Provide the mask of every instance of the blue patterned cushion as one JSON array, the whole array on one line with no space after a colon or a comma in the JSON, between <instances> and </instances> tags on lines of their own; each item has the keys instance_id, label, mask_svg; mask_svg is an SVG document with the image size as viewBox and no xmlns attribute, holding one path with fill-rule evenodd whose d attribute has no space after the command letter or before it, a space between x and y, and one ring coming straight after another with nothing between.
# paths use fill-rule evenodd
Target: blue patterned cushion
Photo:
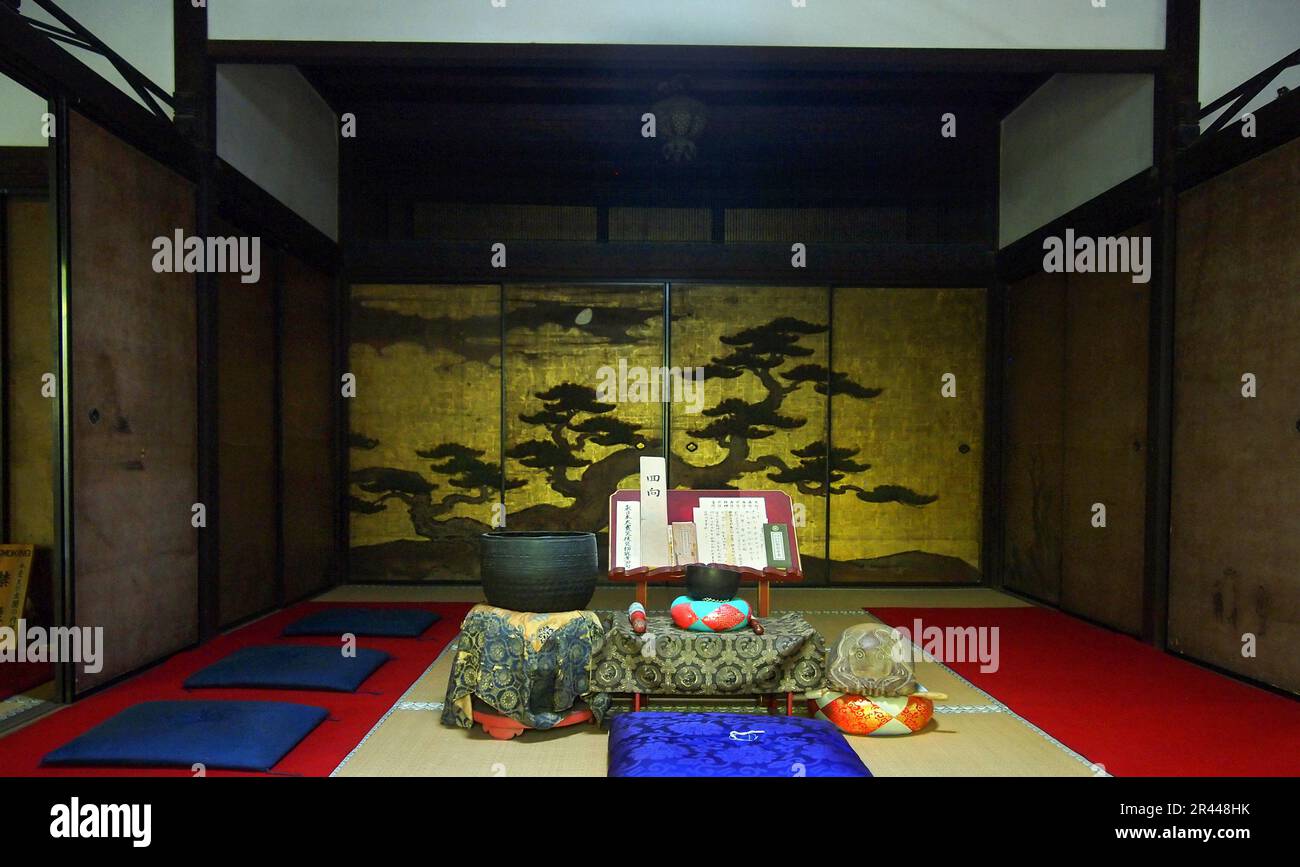
<instances>
[{"instance_id":1,"label":"blue patterned cushion","mask_svg":"<svg viewBox=\"0 0 1300 867\"><path fill-rule=\"evenodd\" d=\"M188 767L200 762L210 768L261 771L269 770L329 715L325 708L292 703L256 701L195 701L149 701L130 707L44 757L42 766L97 766Z\"/></svg>"},{"instance_id":2,"label":"blue patterned cushion","mask_svg":"<svg viewBox=\"0 0 1300 867\"><path fill-rule=\"evenodd\" d=\"M843 776L868 777L872 775L834 724L808 718L751 714L661 712L647 711L620 714L610 722L608 776L627 777L820 777Z\"/></svg>"},{"instance_id":3,"label":"blue patterned cushion","mask_svg":"<svg viewBox=\"0 0 1300 867\"><path fill-rule=\"evenodd\" d=\"M286 636L339 636L348 633L358 636L396 637L418 637L441 618L437 613L421 609L385 608L327 608L305 616L287 626L282 634Z\"/></svg>"},{"instance_id":4,"label":"blue patterned cushion","mask_svg":"<svg viewBox=\"0 0 1300 867\"><path fill-rule=\"evenodd\" d=\"M355 656L344 656L340 647L302 645L266 645L242 648L191 675L183 684L185 689L220 688L315 690L355 692L374 671L391 658L388 653L371 649L355 649Z\"/></svg>"}]
</instances>

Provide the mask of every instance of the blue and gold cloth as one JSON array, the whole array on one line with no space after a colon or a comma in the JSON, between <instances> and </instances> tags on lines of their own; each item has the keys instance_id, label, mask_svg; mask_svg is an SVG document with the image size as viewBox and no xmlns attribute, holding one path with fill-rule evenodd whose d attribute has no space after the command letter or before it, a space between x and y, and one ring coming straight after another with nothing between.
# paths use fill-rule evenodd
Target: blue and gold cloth
<instances>
[{"instance_id":1,"label":"blue and gold cloth","mask_svg":"<svg viewBox=\"0 0 1300 867\"><path fill-rule=\"evenodd\" d=\"M836 727L824 721L795 717L723 713L642 712L620 714L611 721L608 748L608 775L618 777L871 777L870 771Z\"/></svg>"},{"instance_id":2,"label":"blue and gold cloth","mask_svg":"<svg viewBox=\"0 0 1300 867\"><path fill-rule=\"evenodd\" d=\"M475 697L498 712L534 729L550 729L568 714L579 699L584 699L598 722L602 721L611 699L607 692L591 692L592 660L604 642L604 631L595 612L585 610L551 613L518 612L479 603L464 618L441 717L444 724L471 728L473 703Z\"/></svg>"}]
</instances>

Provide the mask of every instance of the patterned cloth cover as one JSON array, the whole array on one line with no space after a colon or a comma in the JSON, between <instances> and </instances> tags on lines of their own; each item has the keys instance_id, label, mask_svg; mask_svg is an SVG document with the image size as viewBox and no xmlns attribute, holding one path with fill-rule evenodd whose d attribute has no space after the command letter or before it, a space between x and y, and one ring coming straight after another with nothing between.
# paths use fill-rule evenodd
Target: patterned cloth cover
<instances>
[{"instance_id":1,"label":"patterned cloth cover","mask_svg":"<svg viewBox=\"0 0 1300 867\"><path fill-rule=\"evenodd\" d=\"M720 713L645 712L619 714L611 720L608 753L608 775L616 777L871 777L870 772L836 727L823 721L797 717Z\"/></svg>"},{"instance_id":2,"label":"patterned cloth cover","mask_svg":"<svg viewBox=\"0 0 1300 867\"><path fill-rule=\"evenodd\" d=\"M848 734L882 736L911 734L921 730L933 716L934 706L932 701L921 694L899 697L864 696L826 691L808 701L809 710L815 718L827 720Z\"/></svg>"},{"instance_id":3,"label":"patterned cloth cover","mask_svg":"<svg viewBox=\"0 0 1300 867\"><path fill-rule=\"evenodd\" d=\"M579 698L585 699L598 722L602 720L611 700L607 693L591 691L590 678L593 656L603 643L604 635L599 618L591 610L550 613L522 613L481 604L470 610L462 624L442 714L442 723L467 728L472 726L472 703L475 696L498 712L535 729L549 729L565 717Z\"/></svg>"},{"instance_id":4,"label":"patterned cloth cover","mask_svg":"<svg viewBox=\"0 0 1300 867\"><path fill-rule=\"evenodd\" d=\"M685 594L674 599L670 606L670 614L675 625L682 629L698 632L726 632L747 628L750 611L749 605L745 600L738 598L726 601L704 600L695 600Z\"/></svg>"},{"instance_id":5,"label":"patterned cloth cover","mask_svg":"<svg viewBox=\"0 0 1300 867\"><path fill-rule=\"evenodd\" d=\"M621 613L604 615L607 639L594 658L593 688L608 693L638 693L654 695L688 695L715 696L769 694L789 692L801 693L824 686L826 652L822 637L804 618L791 612L759 620L766 632L761 637L748 630L725 633L696 633L679 630L665 614L648 616L646 637L634 634L626 617Z\"/></svg>"}]
</instances>

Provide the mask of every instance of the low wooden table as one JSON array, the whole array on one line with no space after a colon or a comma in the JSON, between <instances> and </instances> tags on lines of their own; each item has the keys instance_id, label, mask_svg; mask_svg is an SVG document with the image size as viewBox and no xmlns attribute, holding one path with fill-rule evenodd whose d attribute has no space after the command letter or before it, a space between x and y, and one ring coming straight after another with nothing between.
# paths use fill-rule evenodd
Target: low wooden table
<instances>
[{"instance_id":1,"label":"low wooden table","mask_svg":"<svg viewBox=\"0 0 1300 867\"><path fill-rule=\"evenodd\" d=\"M826 651L823 637L798 613L786 613L759 619L765 633L760 636L748 629L726 633L691 632L676 627L668 615L651 613L647 618L647 635L653 635L654 654L645 655L643 637L634 633L624 614L601 612L607 639L594 656L591 689L606 693L632 694L634 709L639 709L643 696L670 696L674 698L724 698L755 696L772 704L771 696L785 694L787 714L792 712L794 695L823 686L826 669Z\"/></svg>"}]
</instances>

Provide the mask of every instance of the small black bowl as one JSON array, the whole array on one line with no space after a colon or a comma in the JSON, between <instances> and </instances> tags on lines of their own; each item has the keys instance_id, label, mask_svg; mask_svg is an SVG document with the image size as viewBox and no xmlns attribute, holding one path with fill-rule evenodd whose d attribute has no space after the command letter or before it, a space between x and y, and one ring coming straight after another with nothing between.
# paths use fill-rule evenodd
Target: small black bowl
<instances>
[{"instance_id":1,"label":"small black bowl","mask_svg":"<svg viewBox=\"0 0 1300 867\"><path fill-rule=\"evenodd\" d=\"M739 589L741 574L734 570L715 565L692 564L686 567L685 578L687 593L692 599L701 600L707 599L712 600L728 601L735 598Z\"/></svg>"}]
</instances>

